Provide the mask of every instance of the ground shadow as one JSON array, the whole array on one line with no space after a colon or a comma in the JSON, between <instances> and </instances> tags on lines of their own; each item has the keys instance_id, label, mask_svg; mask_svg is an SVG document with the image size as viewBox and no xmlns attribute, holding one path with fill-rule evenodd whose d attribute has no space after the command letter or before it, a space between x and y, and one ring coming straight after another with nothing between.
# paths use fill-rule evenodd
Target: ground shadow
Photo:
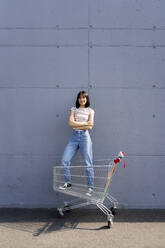
<instances>
[{"instance_id":1,"label":"ground shadow","mask_svg":"<svg viewBox=\"0 0 165 248\"><path fill-rule=\"evenodd\" d=\"M32 233L32 235L37 236L42 234L46 234L52 232L61 231L65 231L73 229L84 230L98 230L98 231L107 229L107 221L106 217L100 210L96 209L77 209L72 211L64 216L64 218L57 218L57 209L11 209L4 208L0 210L0 224L8 228L12 228ZM114 225L118 222L165 222L165 210L163 209L155 210L157 209L134 210L136 209L122 210L118 210L114 220ZM95 222L99 223L97 228L90 228L90 224ZM87 228L80 227L77 225L82 223L89 223Z\"/></svg>"}]
</instances>

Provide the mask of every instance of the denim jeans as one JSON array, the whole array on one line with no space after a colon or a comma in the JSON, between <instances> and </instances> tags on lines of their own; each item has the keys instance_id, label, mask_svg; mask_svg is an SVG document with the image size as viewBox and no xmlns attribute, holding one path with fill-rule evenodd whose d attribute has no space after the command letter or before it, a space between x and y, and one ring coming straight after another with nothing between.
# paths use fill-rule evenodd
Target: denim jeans
<instances>
[{"instance_id":1,"label":"denim jeans","mask_svg":"<svg viewBox=\"0 0 165 248\"><path fill-rule=\"evenodd\" d=\"M80 151L85 163L87 179L87 183L88 187L93 187L94 185L94 177L93 160L92 143L89 132L88 130L78 130L78 131L73 129L71 138L70 138L69 142L66 147L62 156L61 162L63 167L64 172L64 176L65 182L70 183L71 183L70 166L72 157L76 154L79 148L80 148Z\"/></svg>"}]
</instances>

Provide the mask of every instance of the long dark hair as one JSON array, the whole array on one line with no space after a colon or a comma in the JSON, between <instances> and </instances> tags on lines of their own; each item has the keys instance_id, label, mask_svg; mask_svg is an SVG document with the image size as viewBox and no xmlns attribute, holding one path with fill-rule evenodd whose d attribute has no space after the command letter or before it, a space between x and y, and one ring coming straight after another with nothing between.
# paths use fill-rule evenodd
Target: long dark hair
<instances>
[{"instance_id":1,"label":"long dark hair","mask_svg":"<svg viewBox=\"0 0 165 248\"><path fill-rule=\"evenodd\" d=\"M75 105L77 109L78 107L79 109L80 105L78 100L81 96L86 97L87 101L85 105L86 108L90 106L90 102L88 93L85 91L80 91L77 96L77 99Z\"/></svg>"}]
</instances>

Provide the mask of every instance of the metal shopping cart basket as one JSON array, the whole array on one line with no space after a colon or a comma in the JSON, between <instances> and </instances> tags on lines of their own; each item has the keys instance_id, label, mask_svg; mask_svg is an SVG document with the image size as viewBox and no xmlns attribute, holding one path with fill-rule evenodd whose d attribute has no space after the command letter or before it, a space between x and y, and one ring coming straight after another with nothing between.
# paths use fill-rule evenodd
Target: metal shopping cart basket
<instances>
[{"instance_id":1,"label":"metal shopping cart basket","mask_svg":"<svg viewBox=\"0 0 165 248\"><path fill-rule=\"evenodd\" d=\"M125 156L125 152L121 152L116 156L109 162L102 160L95 160L94 167L94 189L91 194L87 194L88 187L87 186L87 178L85 170L85 165L82 164L82 161L75 165L70 165L70 169L72 180L72 185L71 189L60 190L62 189L58 188L64 184L64 177L63 170L62 166L55 166L53 169L53 189L64 194L69 195L76 197L76 199L68 202L64 202L62 206L56 210L59 216L64 216L66 212L71 211L69 210L89 205L95 205L107 216L108 228L112 226L114 219L114 215L115 215L118 204L117 200L109 194L109 187L112 177L115 172L117 166L120 162Z\"/></svg>"}]
</instances>

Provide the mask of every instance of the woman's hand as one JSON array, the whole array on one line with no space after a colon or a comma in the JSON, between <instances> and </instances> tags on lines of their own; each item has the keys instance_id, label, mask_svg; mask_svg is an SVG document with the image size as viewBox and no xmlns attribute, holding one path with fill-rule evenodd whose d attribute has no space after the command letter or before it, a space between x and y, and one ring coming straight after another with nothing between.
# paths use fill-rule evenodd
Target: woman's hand
<instances>
[{"instance_id":1,"label":"woman's hand","mask_svg":"<svg viewBox=\"0 0 165 248\"><path fill-rule=\"evenodd\" d=\"M78 129L83 130L91 130L93 127L93 120L89 120L89 121L85 123L85 125L78 128Z\"/></svg>"},{"instance_id":2,"label":"woman's hand","mask_svg":"<svg viewBox=\"0 0 165 248\"><path fill-rule=\"evenodd\" d=\"M93 126L93 121L91 120L90 120L86 123L88 124L86 125Z\"/></svg>"}]
</instances>

